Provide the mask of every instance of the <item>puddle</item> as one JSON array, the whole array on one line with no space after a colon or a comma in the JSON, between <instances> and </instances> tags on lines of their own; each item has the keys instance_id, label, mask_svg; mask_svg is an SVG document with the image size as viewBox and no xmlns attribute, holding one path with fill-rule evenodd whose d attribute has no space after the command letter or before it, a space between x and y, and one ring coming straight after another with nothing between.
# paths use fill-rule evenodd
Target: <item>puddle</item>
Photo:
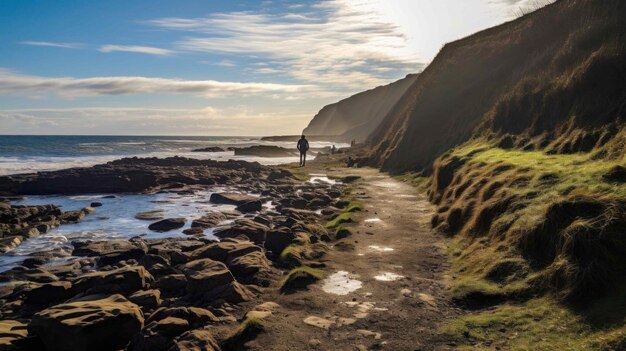
<instances>
[{"instance_id":1,"label":"puddle","mask_svg":"<svg viewBox=\"0 0 626 351\"><path fill-rule=\"evenodd\" d=\"M384 252L390 252L394 251L394 248L388 247L384 247L376 245L371 245L367 247L373 251Z\"/></svg>"},{"instance_id":2,"label":"puddle","mask_svg":"<svg viewBox=\"0 0 626 351\"><path fill-rule=\"evenodd\" d=\"M367 218L369 219L365 219L364 222L369 222L367 223L375 222L379 222L383 221L379 218Z\"/></svg>"},{"instance_id":3,"label":"puddle","mask_svg":"<svg viewBox=\"0 0 626 351\"><path fill-rule=\"evenodd\" d=\"M404 276L396 274L396 273L389 272L385 272L381 274L373 277L377 280L380 281L395 281L404 278Z\"/></svg>"},{"instance_id":4,"label":"puddle","mask_svg":"<svg viewBox=\"0 0 626 351\"><path fill-rule=\"evenodd\" d=\"M334 273L325 279L322 288L324 292L337 295L346 295L362 287L362 282L355 279L357 276L351 274L346 271L339 271Z\"/></svg>"},{"instance_id":5,"label":"puddle","mask_svg":"<svg viewBox=\"0 0 626 351\"><path fill-rule=\"evenodd\" d=\"M310 183L326 183L330 185L338 184L336 183L338 182L334 180L329 178L326 174L319 174L311 173L313 174L308 174L311 176L309 180Z\"/></svg>"}]
</instances>

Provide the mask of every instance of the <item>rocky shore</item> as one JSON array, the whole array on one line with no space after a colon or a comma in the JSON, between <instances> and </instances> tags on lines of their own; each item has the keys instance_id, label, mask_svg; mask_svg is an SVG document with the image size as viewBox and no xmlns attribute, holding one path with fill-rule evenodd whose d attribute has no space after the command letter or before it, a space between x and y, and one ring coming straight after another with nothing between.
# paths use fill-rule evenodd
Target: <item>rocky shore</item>
<instances>
[{"instance_id":1,"label":"rocky shore","mask_svg":"<svg viewBox=\"0 0 626 351\"><path fill-rule=\"evenodd\" d=\"M139 236L126 240L73 241L71 255L58 263L53 253L35 253L12 268L0 273L0 350L231 350L257 333L259 320L270 317L275 306L270 302L262 302L264 293L280 289L280 280L286 278L286 269L305 264L311 267L322 267L327 242L335 240L335 234L321 225L338 215L347 204L341 197L342 184L300 181L288 171L240 161L219 162L175 157L166 159L146 158L128 158L92 167L0 177L0 192L6 196L37 194L99 194L173 192L184 195L214 186L227 187L230 191L215 193L208 200L215 204L234 204L237 210L228 212L208 212L193 221L186 237L154 238ZM13 249L23 240L36 235L43 235L56 226L75 221L96 210L97 204L79 211L63 211L55 205L35 206L18 206L0 201L0 228L3 252ZM164 218L144 213L136 215L152 220L149 231L166 231L177 227L186 218ZM284 252L294 245L307 247L295 255ZM307 281L295 279L290 282L290 290L298 288ZM209 227L219 241L203 234ZM274 206L263 206L270 201Z\"/></svg>"}]
</instances>

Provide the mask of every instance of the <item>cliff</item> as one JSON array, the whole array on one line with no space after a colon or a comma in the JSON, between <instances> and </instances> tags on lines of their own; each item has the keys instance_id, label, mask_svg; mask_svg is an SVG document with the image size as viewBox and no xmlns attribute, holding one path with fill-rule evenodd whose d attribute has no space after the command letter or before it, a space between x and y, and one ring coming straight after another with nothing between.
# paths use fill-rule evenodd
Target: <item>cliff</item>
<instances>
[{"instance_id":1,"label":"cliff","mask_svg":"<svg viewBox=\"0 0 626 351\"><path fill-rule=\"evenodd\" d=\"M614 0L562 0L515 20L445 45L433 62L419 76L368 139L374 150L370 156L370 163L391 171L428 170L435 159L449 149L477 136L488 135L492 138L507 136L506 144L528 150L544 150L553 153L569 153L594 149L618 136L626 104L626 65L625 34L626 2ZM614 153L619 147L606 149L607 154Z\"/></svg>"},{"instance_id":2,"label":"cliff","mask_svg":"<svg viewBox=\"0 0 626 351\"><path fill-rule=\"evenodd\" d=\"M335 103L323 107L304 130L304 135L334 135L346 140L364 141L367 137L379 124L408 88L416 80L417 74L411 74L402 79L384 86L380 86L370 90L359 93Z\"/></svg>"}]
</instances>

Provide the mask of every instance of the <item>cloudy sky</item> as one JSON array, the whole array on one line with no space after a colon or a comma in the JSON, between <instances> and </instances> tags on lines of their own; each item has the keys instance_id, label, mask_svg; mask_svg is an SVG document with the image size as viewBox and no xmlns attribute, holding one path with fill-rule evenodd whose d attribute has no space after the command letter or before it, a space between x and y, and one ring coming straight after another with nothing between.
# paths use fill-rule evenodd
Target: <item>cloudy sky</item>
<instances>
[{"instance_id":1,"label":"cloudy sky","mask_svg":"<svg viewBox=\"0 0 626 351\"><path fill-rule=\"evenodd\" d=\"M2 0L0 7L0 134L263 135L298 134L321 107L357 92L394 81L410 73L419 72L436 54L443 44L513 18L520 8L536 6L534 0L329 0L299 1L113 0L99 1L63 0L47 1L25 0Z\"/></svg>"}]
</instances>

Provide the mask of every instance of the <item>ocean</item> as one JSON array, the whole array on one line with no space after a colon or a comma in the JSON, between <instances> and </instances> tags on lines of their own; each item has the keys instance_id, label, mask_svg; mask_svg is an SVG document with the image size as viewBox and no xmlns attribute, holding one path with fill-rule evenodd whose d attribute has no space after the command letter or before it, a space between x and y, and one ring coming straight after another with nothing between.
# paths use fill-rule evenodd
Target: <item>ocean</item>
<instances>
[{"instance_id":1,"label":"ocean","mask_svg":"<svg viewBox=\"0 0 626 351\"><path fill-rule=\"evenodd\" d=\"M249 156L235 156L233 151L215 152L192 152L193 149L217 146L226 149L230 147L244 147L256 145L273 145L295 149L295 142L283 142L265 141L257 137L171 136L48 136L0 135L0 175L45 171L74 167L89 166L110 161L124 157L160 157L181 156L193 158L222 160L235 159L255 161L268 165L296 162L298 157L269 158ZM312 148L331 146L333 142L310 142ZM348 144L334 144L338 147L344 147Z\"/></svg>"},{"instance_id":2,"label":"ocean","mask_svg":"<svg viewBox=\"0 0 626 351\"><path fill-rule=\"evenodd\" d=\"M55 204L65 211L76 210L89 206L94 201L102 202L103 206L77 224L65 224L45 234L27 239L15 249L0 255L0 272L9 269L34 254L46 252L55 257L50 264L72 260L72 241L119 239L140 236L151 238L185 236L182 231L190 226L191 221L210 211L233 211L236 206L212 204L208 199L213 192L233 190L219 187L212 187L189 196L173 193L145 194L119 194L112 199L104 194L94 194L78 196L26 196L11 203L15 205ZM273 145L295 149L295 142L276 142L264 141L257 137L191 137L169 136L0 136L0 175L23 173L93 165L125 157L137 156L144 157L167 157L175 155L203 159L227 160L234 159L253 161L271 165L298 161L296 157L267 158L250 156L235 156L233 151L215 152L192 152L193 149L218 146L224 149L231 147L244 147L256 145ZM135 219L137 212L161 210L165 217L182 217L188 219L185 227L165 233L155 233L146 228L152 222ZM334 182L323 175L311 174L311 182ZM309 142L312 148L331 146L331 142ZM204 235L213 239L212 230L207 230ZM273 203L265 203L264 207L272 209ZM346 147L349 145L334 143L338 147Z\"/></svg>"}]
</instances>

